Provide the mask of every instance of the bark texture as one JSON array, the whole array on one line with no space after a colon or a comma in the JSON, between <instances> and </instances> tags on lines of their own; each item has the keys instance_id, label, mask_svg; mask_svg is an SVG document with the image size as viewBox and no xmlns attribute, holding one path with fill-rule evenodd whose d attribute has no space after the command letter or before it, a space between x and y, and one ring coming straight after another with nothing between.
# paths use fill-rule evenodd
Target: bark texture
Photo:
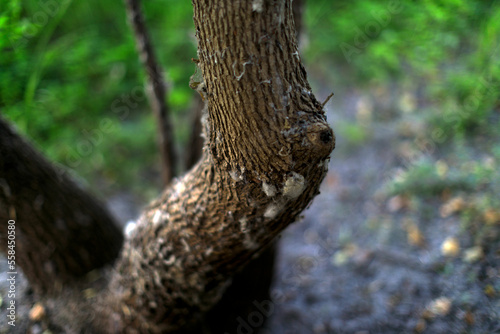
<instances>
[{"instance_id":1,"label":"bark texture","mask_svg":"<svg viewBox=\"0 0 500 334\"><path fill-rule=\"evenodd\" d=\"M202 135L203 130L201 121L205 104L200 95L196 94L195 93L189 113L191 116L190 125L191 123L191 130L190 137L188 143L186 147L185 159L185 169L188 170L194 166L201 158L205 141Z\"/></svg>"},{"instance_id":2,"label":"bark texture","mask_svg":"<svg viewBox=\"0 0 500 334\"><path fill-rule=\"evenodd\" d=\"M36 292L53 295L61 292L64 286L70 285L84 277L88 272L112 263L118 255L123 241L122 231L117 227L114 220L105 207L68 178L64 171L57 170L26 142L20 138L6 122L0 118L0 246L3 252L7 249L7 220L15 220L15 238L16 263L22 266L23 272Z\"/></svg>"},{"instance_id":3,"label":"bark texture","mask_svg":"<svg viewBox=\"0 0 500 334\"><path fill-rule=\"evenodd\" d=\"M217 302L228 283L228 279L272 241L279 232L296 219L316 194L327 169L329 156L335 145L333 133L326 121L322 107L311 92L298 52L290 1L194 1L194 18L199 46L199 64L205 81L208 106L206 129L209 143L201 161L183 178L175 181L143 214L132 237L126 243L110 286L110 291L120 291L119 295L113 294L103 303L114 305L112 315L105 315L105 319L113 319L112 328L133 328L141 332L164 332L181 330L192 316L206 311Z\"/></svg>"}]
</instances>

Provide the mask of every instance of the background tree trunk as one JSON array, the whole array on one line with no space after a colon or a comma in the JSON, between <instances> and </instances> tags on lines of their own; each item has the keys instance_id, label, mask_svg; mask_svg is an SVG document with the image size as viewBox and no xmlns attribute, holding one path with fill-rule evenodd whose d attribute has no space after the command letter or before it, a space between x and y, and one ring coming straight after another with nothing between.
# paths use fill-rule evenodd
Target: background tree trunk
<instances>
[{"instance_id":1,"label":"background tree trunk","mask_svg":"<svg viewBox=\"0 0 500 334\"><path fill-rule=\"evenodd\" d=\"M140 0L125 0L129 22L133 30L136 43L136 47L147 76L147 87L146 91L150 105L157 119L158 131L158 140L161 162L161 174L164 185L167 185L175 175L176 169L177 156L174 148L171 121L170 121L168 104L166 102L166 89L161 67L158 63L155 56L154 51L144 20L140 6Z\"/></svg>"},{"instance_id":2,"label":"background tree trunk","mask_svg":"<svg viewBox=\"0 0 500 334\"><path fill-rule=\"evenodd\" d=\"M61 293L63 286L72 284L94 269L102 267L113 262L118 255L123 243L123 234L106 208L76 184L70 180L62 169L56 169L19 136L0 117L0 221L0 247L4 252L7 248L7 223L9 219L15 220L16 229L15 250L16 262L21 265L24 273L34 290L39 293L50 294Z\"/></svg>"}]
</instances>

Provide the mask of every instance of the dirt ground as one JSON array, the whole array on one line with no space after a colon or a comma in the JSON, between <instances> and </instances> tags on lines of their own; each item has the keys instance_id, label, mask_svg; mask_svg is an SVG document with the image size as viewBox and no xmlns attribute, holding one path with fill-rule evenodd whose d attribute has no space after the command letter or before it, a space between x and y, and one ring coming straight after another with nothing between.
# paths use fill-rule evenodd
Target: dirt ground
<instances>
[{"instance_id":1,"label":"dirt ground","mask_svg":"<svg viewBox=\"0 0 500 334\"><path fill-rule=\"evenodd\" d=\"M398 116L389 119L373 120L369 126L370 138L357 145L350 144L348 139L337 133L337 147L332 156L327 177L322 186L321 193L305 213L303 219L289 227L281 236L275 279L272 289L273 301L258 315L243 321L238 333L257 333L251 325L263 318L268 319L263 333L269 334L350 333L354 334L401 333L500 333L500 238L494 238L482 257L474 261L465 261L462 250L472 246L474 237L460 233L460 219L454 216L440 218L438 203L426 203L417 211L407 208L400 198L388 198L380 190L392 171L401 166L400 148L401 140L397 127L405 120ZM18 321L14 331L6 322L6 303L0 306L0 333L52 333L40 324L27 322L27 314L33 303L31 292L26 282L18 275L17 285L18 307ZM335 129L337 121L354 118L363 104L363 95L359 93L337 94L328 109L329 120ZM132 219L137 213L126 194L109 200L109 204L122 221ZM450 236L456 236L462 248L457 256L443 256L442 243ZM6 258L0 258L0 295L5 302L7 290ZM409 226L420 232L411 243Z\"/></svg>"},{"instance_id":2,"label":"dirt ground","mask_svg":"<svg viewBox=\"0 0 500 334\"><path fill-rule=\"evenodd\" d=\"M370 124L371 138L355 147L346 144L347 139L337 134L337 147L332 156L327 177L318 196L300 222L294 224L284 232L280 241L278 266L273 291L275 299L274 308L265 333L281 334L304 333L350 333L355 334L398 333L500 333L500 299L498 293L488 293L489 286L500 288L500 244L498 234L494 237L482 258L476 261L464 260L463 251L454 257L443 256L442 245L449 236L456 236L463 249L472 246L473 236L460 234L460 219L455 216L441 218L438 203L426 203L415 212L405 207L400 198L386 198L380 189L392 172L403 166L399 154L401 141L397 129L405 117L398 116L388 120L374 121ZM330 104L328 117L334 128L336 121L351 118L363 108L363 95L352 94L343 97ZM409 221L418 233L419 241L408 239L417 238L408 231Z\"/></svg>"}]
</instances>

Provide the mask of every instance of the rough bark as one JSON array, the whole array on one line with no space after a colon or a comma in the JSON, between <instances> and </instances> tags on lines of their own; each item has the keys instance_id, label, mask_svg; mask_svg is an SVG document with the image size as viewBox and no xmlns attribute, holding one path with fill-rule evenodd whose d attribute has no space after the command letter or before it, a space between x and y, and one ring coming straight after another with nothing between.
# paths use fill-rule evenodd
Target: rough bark
<instances>
[{"instance_id":1,"label":"rough bark","mask_svg":"<svg viewBox=\"0 0 500 334\"><path fill-rule=\"evenodd\" d=\"M202 329L207 333L236 333L241 325L238 319L246 320L257 312L263 312L257 305L265 304L271 300L270 289L274 274L274 266L278 241L275 241L263 252L254 259L232 278L231 283L215 306L205 314ZM201 134L201 112L204 105L200 95L196 94L197 108L192 114L194 115L191 138L188 148L187 168L191 168L199 159L202 153L203 141ZM296 30L297 39L300 40L303 24L302 20L304 7L303 0L295 0L291 3ZM253 322L253 330L257 333L266 323L267 317L261 322ZM195 329L194 333L201 333L201 329Z\"/></svg>"},{"instance_id":2,"label":"rough bark","mask_svg":"<svg viewBox=\"0 0 500 334\"><path fill-rule=\"evenodd\" d=\"M59 294L63 287L75 283L92 270L113 262L119 254L123 240L122 232L104 206L68 178L62 170L57 170L9 127L5 121L0 118L0 244L2 252L7 249L8 220L15 220L15 252L16 262L21 265L25 275L36 292L46 294Z\"/></svg>"},{"instance_id":3,"label":"rough bark","mask_svg":"<svg viewBox=\"0 0 500 334\"><path fill-rule=\"evenodd\" d=\"M142 14L139 0L125 0L129 22L133 30L136 43L136 47L139 53L142 64L145 69L147 80L147 94L149 102L157 119L159 148L160 152L162 177L165 186L167 185L175 175L175 164L177 160L173 143L172 128L169 116L169 109L166 100L166 89L161 67L158 63L155 56L153 47Z\"/></svg>"},{"instance_id":4,"label":"rough bark","mask_svg":"<svg viewBox=\"0 0 500 334\"><path fill-rule=\"evenodd\" d=\"M292 8L293 12L296 31L297 39L300 40L300 36L303 30L303 26L304 24L303 19L303 15L305 4L305 0L293 0L293 4Z\"/></svg>"},{"instance_id":5,"label":"rough bark","mask_svg":"<svg viewBox=\"0 0 500 334\"><path fill-rule=\"evenodd\" d=\"M208 106L207 135L210 143L202 159L187 175L173 183L143 214L132 237L125 245L110 286L111 291L121 291L120 295L111 294L104 304L114 304L112 316L105 314L105 319L113 319L111 326L137 329L141 332L163 332L180 330L193 314L204 312L217 302L228 283L228 278L271 242L278 233L294 220L318 192L319 185L325 174L329 156L334 146L334 135L326 122L322 107L311 92L298 52L290 1L194 1L194 18L199 46L199 62L205 81Z\"/></svg>"}]
</instances>

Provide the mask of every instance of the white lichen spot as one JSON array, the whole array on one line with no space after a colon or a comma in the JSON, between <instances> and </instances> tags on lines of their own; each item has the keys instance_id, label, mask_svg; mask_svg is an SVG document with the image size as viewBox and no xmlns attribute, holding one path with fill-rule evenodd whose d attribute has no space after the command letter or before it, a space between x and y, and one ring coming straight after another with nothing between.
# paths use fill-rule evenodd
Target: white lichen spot
<instances>
[{"instance_id":1,"label":"white lichen spot","mask_svg":"<svg viewBox=\"0 0 500 334\"><path fill-rule=\"evenodd\" d=\"M239 182L237 181L242 181L243 179L243 175L241 174L237 171L235 170L233 170L229 172L229 174L234 181Z\"/></svg>"},{"instance_id":2,"label":"white lichen spot","mask_svg":"<svg viewBox=\"0 0 500 334\"><path fill-rule=\"evenodd\" d=\"M152 219L153 226L154 225L158 225L156 224L160 223L162 214L161 210L157 210L154 215Z\"/></svg>"},{"instance_id":3,"label":"white lichen spot","mask_svg":"<svg viewBox=\"0 0 500 334\"><path fill-rule=\"evenodd\" d=\"M291 172L287 177L283 190L283 195L291 199L294 199L300 196L304 190L306 186L306 184L305 180L303 176L295 172Z\"/></svg>"},{"instance_id":4,"label":"white lichen spot","mask_svg":"<svg viewBox=\"0 0 500 334\"><path fill-rule=\"evenodd\" d=\"M284 206L284 201L280 201L276 202L273 202L268 205L264 213L264 217L269 219L273 219L277 217L279 213L283 210Z\"/></svg>"},{"instance_id":5,"label":"white lichen spot","mask_svg":"<svg viewBox=\"0 0 500 334\"><path fill-rule=\"evenodd\" d=\"M209 138L210 132L209 123L209 119L208 104L205 104L204 108L202 110L201 122L203 131L202 132L202 136L205 140Z\"/></svg>"},{"instance_id":6,"label":"white lichen spot","mask_svg":"<svg viewBox=\"0 0 500 334\"><path fill-rule=\"evenodd\" d=\"M239 220L240 226L240 228L241 232L246 233L248 232L248 221L247 217L244 217Z\"/></svg>"},{"instance_id":7,"label":"white lichen spot","mask_svg":"<svg viewBox=\"0 0 500 334\"><path fill-rule=\"evenodd\" d=\"M189 245L185 239L183 238L180 239L180 240L182 244L184 247L185 252L189 253L191 250Z\"/></svg>"},{"instance_id":8,"label":"white lichen spot","mask_svg":"<svg viewBox=\"0 0 500 334\"><path fill-rule=\"evenodd\" d=\"M263 11L263 0L253 0L252 3L252 10L257 12L260 13Z\"/></svg>"},{"instance_id":9,"label":"white lichen spot","mask_svg":"<svg viewBox=\"0 0 500 334\"><path fill-rule=\"evenodd\" d=\"M135 229L137 224L136 223L135 221L128 221L125 227L125 233L127 237L130 237Z\"/></svg>"},{"instance_id":10,"label":"white lichen spot","mask_svg":"<svg viewBox=\"0 0 500 334\"><path fill-rule=\"evenodd\" d=\"M185 190L185 186L183 182L182 181L178 181L176 184L175 188L177 193L180 194L184 192Z\"/></svg>"},{"instance_id":11,"label":"white lichen spot","mask_svg":"<svg viewBox=\"0 0 500 334\"><path fill-rule=\"evenodd\" d=\"M318 168L323 168L324 170L328 170L328 166L329 166L330 159L328 158L323 160L318 163Z\"/></svg>"},{"instance_id":12,"label":"white lichen spot","mask_svg":"<svg viewBox=\"0 0 500 334\"><path fill-rule=\"evenodd\" d=\"M295 52L291 54L291 55L296 57L298 61L299 60L300 62L300 57L297 50L296 52L295 50Z\"/></svg>"},{"instance_id":13,"label":"white lichen spot","mask_svg":"<svg viewBox=\"0 0 500 334\"><path fill-rule=\"evenodd\" d=\"M170 257L166 260L163 261L164 264L168 266L172 265L175 261L176 259L174 255L170 255Z\"/></svg>"},{"instance_id":14,"label":"white lichen spot","mask_svg":"<svg viewBox=\"0 0 500 334\"><path fill-rule=\"evenodd\" d=\"M277 191L275 186L264 181L262 184L262 188L264 192L268 197L272 197L276 195Z\"/></svg>"},{"instance_id":15,"label":"white lichen spot","mask_svg":"<svg viewBox=\"0 0 500 334\"><path fill-rule=\"evenodd\" d=\"M204 253L205 253L206 256L208 256L212 254L213 250L213 249L214 248L210 247L206 249Z\"/></svg>"}]
</instances>

